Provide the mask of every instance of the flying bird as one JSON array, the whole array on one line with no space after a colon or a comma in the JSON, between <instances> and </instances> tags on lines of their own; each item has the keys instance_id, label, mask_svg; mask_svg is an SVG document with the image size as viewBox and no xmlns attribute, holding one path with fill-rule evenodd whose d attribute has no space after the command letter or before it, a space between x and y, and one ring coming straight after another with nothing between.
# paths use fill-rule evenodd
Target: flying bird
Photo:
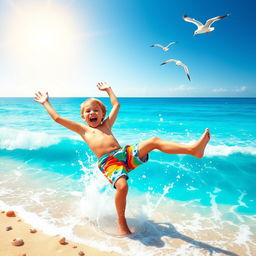
<instances>
[{"instance_id":1,"label":"flying bird","mask_svg":"<svg viewBox=\"0 0 256 256\"><path fill-rule=\"evenodd\" d=\"M176 62L174 63L178 66L182 66L184 69L189 80L190 81L191 81L189 73L188 67L179 60L171 59L170 59L166 61L160 64L160 65L164 65L171 62Z\"/></svg>"},{"instance_id":2,"label":"flying bird","mask_svg":"<svg viewBox=\"0 0 256 256\"><path fill-rule=\"evenodd\" d=\"M226 14L224 15L215 17L207 20L205 24L202 24L201 22L187 16L188 15L183 15L182 17L186 22L190 22L196 25L197 27L197 31L196 29L193 35L194 36L198 34L207 33L209 33L214 30L214 27L211 27L212 23L214 23L214 22L222 19L230 15L231 14Z\"/></svg>"},{"instance_id":3,"label":"flying bird","mask_svg":"<svg viewBox=\"0 0 256 256\"><path fill-rule=\"evenodd\" d=\"M167 51L168 51L170 46L176 43L179 43L176 41L172 42L170 42L167 46L163 46L160 44L154 44L150 46L153 47L158 47L162 48L162 50L166 52Z\"/></svg>"}]
</instances>

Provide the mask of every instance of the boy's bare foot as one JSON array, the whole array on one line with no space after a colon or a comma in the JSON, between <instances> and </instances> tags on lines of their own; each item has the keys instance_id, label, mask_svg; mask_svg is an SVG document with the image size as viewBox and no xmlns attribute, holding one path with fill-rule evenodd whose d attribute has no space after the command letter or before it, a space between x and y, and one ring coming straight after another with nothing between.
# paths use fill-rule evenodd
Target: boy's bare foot
<instances>
[{"instance_id":1,"label":"boy's bare foot","mask_svg":"<svg viewBox=\"0 0 256 256\"><path fill-rule=\"evenodd\" d=\"M198 158L202 158L203 157L205 148L210 139L210 132L208 128L207 127L204 133L201 137L193 146L193 155Z\"/></svg>"},{"instance_id":2,"label":"boy's bare foot","mask_svg":"<svg viewBox=\"0 0 256 256\"><path fill-rule=\"evenodd\" d=\"M122 235L127 235L132 234L132 233L129 228L127 224L125 217L124 219L120 219L118 220L119 234Z\"/></svg>"}]
</instances>

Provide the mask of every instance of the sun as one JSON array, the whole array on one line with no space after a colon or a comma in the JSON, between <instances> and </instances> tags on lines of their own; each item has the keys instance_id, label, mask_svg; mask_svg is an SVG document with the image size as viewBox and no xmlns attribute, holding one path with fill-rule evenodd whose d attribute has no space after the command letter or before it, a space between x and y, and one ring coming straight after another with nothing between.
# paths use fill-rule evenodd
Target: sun
<instances>
[{"instance_id":1,"label":"sun","mask_svg":"<svg viewBox=\"0 0 256 256\"><path fill-rule=\"evenodd\" d=\"M13 81L15 90L19 90L19 93L30 92L36 88L47 91L62 93L70 87L73 83L79 61L81 50L85 43L81 44L84 29L81 28L77 12L71 5L71 0L6 0L8 11L8 15L2 17L1 24L1 42L4 47L5 60L11 68L11 72L10 79Z\"/></svg>"},{"instance_id":2,"label":"sun","mask_svg":"<svg viewBox=\"0 0 256 256\"><path fill-rule=\"evenodd\" d=\"M15 4L12 2L11 12L6 23L6 36L8 47L13 56L22 61L23 58L26 63L27 61L44 63L44 61L56 61L58 58L65 59L69 58L73 53L76 48L76 43L78 36L78 31L74 16L73 17L68 8L56 4L52 1L41 1L37 0L31 1L25 0L27 1L20 1Z\"/></svg>"}]
</instances>

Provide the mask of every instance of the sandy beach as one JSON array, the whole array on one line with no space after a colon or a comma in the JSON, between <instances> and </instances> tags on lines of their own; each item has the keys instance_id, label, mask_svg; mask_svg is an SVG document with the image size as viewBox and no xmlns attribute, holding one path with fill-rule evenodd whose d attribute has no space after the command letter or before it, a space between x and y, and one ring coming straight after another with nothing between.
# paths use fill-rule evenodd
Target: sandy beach
<instances>
[{"instance_id":1,"label":"sandy beach","mask_svg":"<svg viewBox=\"0 0 256 256\"><path fill-rule=\"evenodd\" d=\"M0 216L0 255L7 256L44 256L55 255L53 256L64 255L74 256L78 255L83 256L83 251L85 256L118 256L119 254L112 252L105 252L66 240L66 243L62 245L59 241L60 241L62 237L56 236L49 236L38 230L34 233L30 233L30 229L34 229L29 224L22 222L24 221L18 217L20 216L10 217L6 216L7 211L1 211ZM23 240L24 244L20 246L16 246L12 245L13 239L16 239L19 238Z\"/></svg>"},{"instance_id":2,"label":"sandy beach","mask_svg":"<svg viewBox=\"0 0 256 256\"><path fill-rule=\"evenodd\" d=\"M36 232L31 232L32 226L26 223L18 216L12 217L8 217L6 211L0 211L0 255L9 256L47 256L52 255L56 256L61 255L61 256L66 255L70 256L74 255L83 256L120 256L120 254L113 252L106 252L67 240L65 244L60 244L61 236L49 236L39 230L34 231ZM170 242L172 245L172 249L167 249L163 255L183 255L185 249L187 255L195 255L194 253L198 253L197 255L209 255L213 252L217 253L219 256L223 256L227 255L234 256L247 255L243 246L229 246L228 250L224 250L220 248L211 246L208 244L194 240L189 236L182 235L177 233L177 235L174 234ZM23 240L24 244L20 246L13 245L13 240L19 238ZM204 232L204 238L208 237L210 241L212 237L211 232ZM137 255L142 255L139 251Z\"/></svg>"}]
</instances>

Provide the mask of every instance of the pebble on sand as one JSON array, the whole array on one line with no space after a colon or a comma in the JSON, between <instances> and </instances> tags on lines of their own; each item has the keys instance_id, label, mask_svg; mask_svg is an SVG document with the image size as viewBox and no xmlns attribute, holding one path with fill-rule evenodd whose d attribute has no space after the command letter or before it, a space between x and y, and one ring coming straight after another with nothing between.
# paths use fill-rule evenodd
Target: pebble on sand
<instances>
[{"instance_id":1,"label":"pebble on sand","mask_svg":"<svg viewBox=\"0 0 256 256\"><path fill-rule=\"evenodd\" d=\"M16 217L16 215L14 211L7 211L6 214L6 216L11 217Z\"/></svg>"},{"instance_id":2,"label":"pebble on sand","mask_svg":"<svg viewBox=\"0 0 256 256\"><path fill-rule=\"evenodd\" d=\"M36 229L32 228L28 229L30 230L30 233L36 233L38 231Z\"/></svg>"},{"instance_id":3,"label":"pebble on sand","mask_svg":"<svg viewBox=\"0 0 256 256\"><path fill-rule=\"evenodd\" d=\"M24 243L23 239L19 238L15 238L14 240L13 238L12 245L15 246L20 246L24 245Z\"/></svg>"},{"instance_id":4,"label":"pebble on sand","mask_svg":"<svg viewBox=\"0 0 256 256\"><path fill-rule=\"evenodd\" d=\"M65 237L62 237L59 241L59 242L61 245L65 245L68 244L66 241Z\"/></svg>"},{"instance_id":5,"label":"pebble on sand","mask_svg":"<svg viewBox=\"0 0 256 256\"><path fill-rule=\"evenodd\" d=\"M81 256L85 256L85 253L83 251L79 251L78 255Z\"/></svg>"},{"instance_id":6,"label":"pebble on sand","mask_svg":"<svg viewBox=\"0 0 256 256\"><path fill-rule=\"evenodd\" d=\"M9 231L13 229L12 226L7 226L6 229L6 231Z\"/></svg>"}]
</instances>

